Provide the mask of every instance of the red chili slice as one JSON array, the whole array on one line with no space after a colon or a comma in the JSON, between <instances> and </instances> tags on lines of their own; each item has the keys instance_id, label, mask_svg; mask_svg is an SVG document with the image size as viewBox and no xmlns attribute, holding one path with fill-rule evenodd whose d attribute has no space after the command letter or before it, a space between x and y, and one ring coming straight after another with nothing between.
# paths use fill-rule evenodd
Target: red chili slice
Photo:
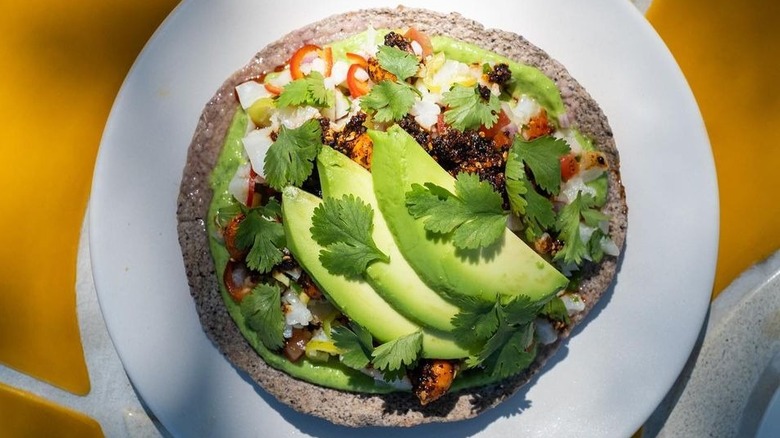
<instances>
[{"instance_id":1,"label":"red chili slice","mask_svg":"<svg viewBox=\"0 0 780 438\"><path fill-rule=\"evenodd\" d=\"M369 88L368 81L362 81L356 77L356 73L360 70L366 70L361 65L356 63L351 65L347 73L347 84L352 98L356 98L364 95L369 92Z\"/></svg>"},{"instance_id":2,"label":"red chili slice","mask_svg":"<svg viewBox=\"0 0 780 438\"><path fill-rule=\"evenodd\" d=\"M289 63L291 76L293 80L302 78L304 75L301 69L303 62L308 54L315 52L325 61L325 71L324 76L327 77L331 75L333 63L332 49L330 47L323 49L316 45L310 44L306 44L296 51L290 59Z\"/></svg>"},{"instance_id":3,"label":"red chili slice","mask_svg":"<svg viewBox=\"0 0 780 438\"><path fill-rule=\"evenodd\" d=\"M408 31L404 35L405 37L417 42L421 46L422 50L422 56L425 57L433 53L433 49L431 41L427 34L420 31L413 27L410 27Z\"/></svg>"}]
</instances>

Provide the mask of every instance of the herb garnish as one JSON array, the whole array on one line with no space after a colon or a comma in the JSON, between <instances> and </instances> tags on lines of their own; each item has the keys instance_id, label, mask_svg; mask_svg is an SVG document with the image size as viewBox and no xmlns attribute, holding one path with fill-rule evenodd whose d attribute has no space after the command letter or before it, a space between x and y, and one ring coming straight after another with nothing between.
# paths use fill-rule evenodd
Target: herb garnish
<instances>
[{"instance_id":1,"label":"herb garnish","mask_svg":"<svg viewBox=\"0 0 780 438\"><path fill-rule=\"evenodd\" d=\"M270 285L261 283L254 288L241 302L240 307L241 312L248 326L257 333L258 337L264 346L271 350L275 350L284 346L284 341L283 332L285 324L284 316L281 309L281 291L278 285Z\"/></svg>"},{"instance_id":2,"label":"herb garnish","mask_svg":"<svg viewBox=\"0 0 780 438\"><path fill-rule=\"evenodd\" d=\"M313 162L322 146L320 125L317 119L310 119L303 123L300 127L292 129L282 125L276 139L267 152L264 162L264 172L266 180L271 187L278 191L289 185L299 186L310 176L313 170Z\"/></svg>"},{"instance_id":3,"label":"herb garnish","mask_svg":"<svg viewBox=\"0 0 780 438\"><path fill-rule=\"evenodd\" d=\"M412 366L417 360L422 350L422 332L418 331L395 339L373 348L373 340L371 334L363 327L351 321L348 327L343 325L333 329L332 335L335 345L341 352L341 362L353 369L362 369L371 365L382 373L385 379L389 381L403 378L406 374L407 368Z\"/></svg>"},{"instance_id":4,"label":"herb garnish","mask_svg":"<svg viewBox=\"0 0 780 438\"><path fill-rule=\"evenodd\" d=\"M555 227L559 234L558 238L564 242L563 248L555 255L554 260L562 260L565 264L573 263L577 265L581 264L584 257L588 256L588 243L583 241L580 232L581 217L587 226L597 227L600 221L610 219L607 215L595 208L595 200L593 196L579 192L576 197L571 203L564 206L561 210L556 222Z\"/></svg>"},{"instance_id":5,"label":"herb garnish","mask_svg":"<svg viewBox=\"0 0 780 438\"><path fill-rule=\"evenodd\" d=\"M375 120L379 122L388 122L401 120L410 110L414 104L415 100L415 95L420 92L406 83L396 81L384 80L373 86L368 94L361 98L360 105L364 111L372 113Z\"/></svg>"},{"instance_id":6,"label":"herb garnish","mask_svg":"<svg viewBox=\"0 0 780 438\"><path fill-rule=\"evenodd\" d=\"M327 198L315 208L312 220L313 225L311 229L313 239L324 247L319 256L321 264L332 273L349 277L356 277L362 274L370 263L377 260L386 262L390 259L377 248L372 236L374 211L369 205L353 195L344 195L341 199Z\"/></svg>"},{"instance_id":7,"label":"herb garnish","mask_svg":"<svg viewBox=\"0 0 780 438\"><path fill-rule=\"evenodd\" d=\"M502 209L503 198L487 182L480 180L477 174L461 173L456 176L455 195L432 183L427 183L423 186L413 183L411 191L406 193L406 203L409 213L416 218L426 218L424 224L426 230L441 234L452 233L452 241L455 246L462 249L472 249L489 246L502 236L506 227L507 212Z\"/></svg>"},{"instance_id":8,"label":"herb garnish","mask_svg":"<svg viewBox=\"0 0 780 438\"><path fill-rule=\"evenodd\" d=\"M332 92L325 87L324 78L321 73L313 70L310 74L302 78L294 80L285 85L281 93L278 97L276 103L278 107L307 105L321 108L333 106L335 97Z\"/></svg>"},{"instance_id":9,"label":"herb garnish","mask_svg":"<svg viewBox=\"0 0 780 438\"><path fill-rule=\"evenodd\" d=\"M499 295L494 303L486 303L473 298L459 300L463 310L453 318L454 334L465 343L484 344L479 353L466 359L466 365L470 367L483 366L491 376L504 378L522 371L532 362L535 356L535 344L533 343L534 321L542 305L532 302L527 296L519 295L511 298Z\"/></svg>"},{"instance_id":10,"label":"herb garnish","mask_svg":"<svg viewBox=\"0 0 780 438\"><path fill-rule=\"evenodd\" d=\"M248 209L245 214L245 218L240 222L236 235L236 244L239 249L250 249L245 259L248 267L261 273L269 273L274 266L282 261L282 249L287 245L282 224L277 220L281 214L281 207L276 199L272 199L264 206Z\"/></svg>"},{"instance_id":11,"label":"herb garnish","mask_svg":"<svg viewBox=\"0 0 780 438\"><path fill-rule=\"evenodd\" d=\"M500 110L500 102L497 96L490 93L486 100L480 93L479 87L467 87L456 83L449 91L443 94L443 102L448 108L444 113L444 121L448 124L461 131L478 128L483 125L487 128L491 128L498 119L498 113Z\"/></svg>"},{"instance_id":12,"label":"herb garnish","mask_svg":"<svg viewBox=\"0 0 780 438\"><path fill-rule=\"evenodd\" d=\"M335 345L340 350L341 360L343 364L354 369L363 369L370 363L373 350L373 341L372 336L365 328L354 322L350 322L348 327L343 325L338 326L333 328L331 335Z\"/></svg>"},{"instance_id":13,"label":"herb garnish","mask_svg":"<svg viewBox=\"0 0 780 438\"><path fill-rule=\"evenodd\" d=\"M416 56L409 52L391 46L381 45L378 50L377 59L381 67L396 76L399 81L404 81L408 78L414 76L417 72L419 68L419 62Z\"/></svg>"}]
</instances>

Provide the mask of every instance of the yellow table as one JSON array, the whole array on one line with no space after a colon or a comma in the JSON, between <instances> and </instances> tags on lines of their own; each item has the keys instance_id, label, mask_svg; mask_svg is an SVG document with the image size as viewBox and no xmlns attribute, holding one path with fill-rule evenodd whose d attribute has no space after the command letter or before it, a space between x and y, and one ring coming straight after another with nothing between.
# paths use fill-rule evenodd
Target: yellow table
<instances>
[{"instance_id":1,"label":"yellow table","mask_svg":"<svg viewBox=\"0 0 780 438\"><path fill-rule=\"evenodd\" d=\"M74 394L89 393L90 382L83 356L76 316L74 287L77 243L88 196L95 154L111 103L128 69L148 37L175 5L173 0L152 2L87 0L74 4L51 1L15 2L0 0L0 27L4 30L0 45L3 67L0 71L0 113L4 126L0 133L0 203L6 209L0 217L4 245L0 246L0 362ZM724 0L655 0L647 16L678 60L701 107L711 139L720 184L721 218L720 250L714 291L715 295L746 268L780 247L780 203L774 171L780 168L780 89L771 73L780 70L780 6L771 0L757 0L745 5ZM18 429L5 429L4 433L24 435L24 427L47 425L75 431L77 436L98 436L102 433L96 421L0 383L0 425L15 424Z\"/></svg>"}]
</instances>

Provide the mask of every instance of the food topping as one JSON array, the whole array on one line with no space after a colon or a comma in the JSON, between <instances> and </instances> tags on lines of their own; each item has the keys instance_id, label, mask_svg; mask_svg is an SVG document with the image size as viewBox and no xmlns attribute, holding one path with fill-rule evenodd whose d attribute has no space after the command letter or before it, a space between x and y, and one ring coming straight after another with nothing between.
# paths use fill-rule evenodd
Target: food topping
<instances>
[{"instance_id":1,"label":"food topping","mask_svg":"<svg viewBox=\"0 0 780 438\"><path fill-rule=\"evenodd\" d=\"M442 397L449 389L454 379L457 369L457 364L452 361L446 360L424 360L412 373L412 385L414 394L418 397L421 405L426 405Z\"/></svg>"},{"instance_id":2,"label":"food topping","mask_svg":"<svg viewBox=\"0 0 780 438\"><path fill-rule=\"evenodd\" d=\"M227 188L238 207L218 214L219 234L230 257L223 274L224 287L265 349L282 353L292 362L304 359L322 363L333 359L387 383L410 382L414 393L424 406L447 393L459 369L477 368L499 379L518 373L533 361L538 344L550 344L585 305L577 291L571 290L538 303L523 295L464 303L452 322L453 334L468 345L483 345L473 356L460 360L422 359L423 333L418 331L380 344L367 330L333 307L312 278L303 271L287 248L279 192L292 185L320 195L315 160L325 144L371 171L373 146L368 129L383 130L396 123L455 179L454 192L432 183L414 184L404 200L410 215L424 221L425 229L437 238L449 238L459 251L485 249L513 230L546 260L570 275L586 263L619 252L609 237L609 217L600 210L604 203L608 158L572 127L560 125L560 110L534 92L515 85L512 62L468 63L435 48L430 37L414 28L387 32L380 39L372 28L347 49L307 44L295 51L286 65L236 86L236 96L251 122L243 141L246 163L239 165ZM358 197L326 198L314 211L310 233L322 249L318 260L329 273L359 281L370 264L390 261L372 238L376 210Z\"/></svg>"}]
</instances>

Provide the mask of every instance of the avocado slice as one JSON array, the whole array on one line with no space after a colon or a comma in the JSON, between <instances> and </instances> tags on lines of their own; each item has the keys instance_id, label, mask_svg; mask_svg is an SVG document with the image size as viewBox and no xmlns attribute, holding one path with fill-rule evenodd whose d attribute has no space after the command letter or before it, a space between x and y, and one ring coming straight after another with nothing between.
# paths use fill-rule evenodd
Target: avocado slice
<instances>
[{"instance_id":1,"label":"avocado slice","mask_svg":"<svg viewBox=\"0 0 780 438\"><path fill-rule=\"evenodd\" d=\"M323 200L296 187L288 186L283 190L282 215L288 247L299 263L318 285L331 302L352 320L364 327L379 341L386 342L422 330L423 334L422 356L426 358L455 359L466 357L472 354L469 350L459 345L453 337L446 333L422 327L406 318L394 309L365 281L350 280L343 276L331 274L319 261L319 255L322 248L312 237L310 230L312 226L312 217L315 209Z\"/></svg>"},{"instance_id":2,"label":"avocado slice","mask_svg":"<svg viewBox=\"0 0 780 438\"><path fill-rule=\"evenodd\" d=\"M370 130L369 135L373 142L372 173L375 194L382 214L394 237L400 251L422 279L433 289L447 294L474 297L488 301L495 300L496 294L513 295L523 294L535 301L544 301L567 285L568 279L511 232L507 230L499 241L489 247L478 250L459 250L445 237L433 236L424 229L424 218L416 219L409 213L405 204L405 196L413 184L433 183L451 192L455 193L455 179L450 175L407 133L396 124L385 132Z\"/></svg>"},{"instance_id":3,"label":"avocado slice","mask_svg":"<svg viewBox=\"0 0 780 438\"><path fill-rule=\"evenodd\" d=\"M457 306L446 300L422 281L400 252L386 223L379 210L373 188L373 182L370 172L343 154L325 145L317 157L318 172L324 197L340 198L344 195L352 194L371 206L375 212L372 237L378 248L390 257L389 263L377 262L370 264L366 271L366 279L383 298L402 314L424 325L445 331L453 330L451 320L461 310Z\"/></svg>"}]
</instances>

